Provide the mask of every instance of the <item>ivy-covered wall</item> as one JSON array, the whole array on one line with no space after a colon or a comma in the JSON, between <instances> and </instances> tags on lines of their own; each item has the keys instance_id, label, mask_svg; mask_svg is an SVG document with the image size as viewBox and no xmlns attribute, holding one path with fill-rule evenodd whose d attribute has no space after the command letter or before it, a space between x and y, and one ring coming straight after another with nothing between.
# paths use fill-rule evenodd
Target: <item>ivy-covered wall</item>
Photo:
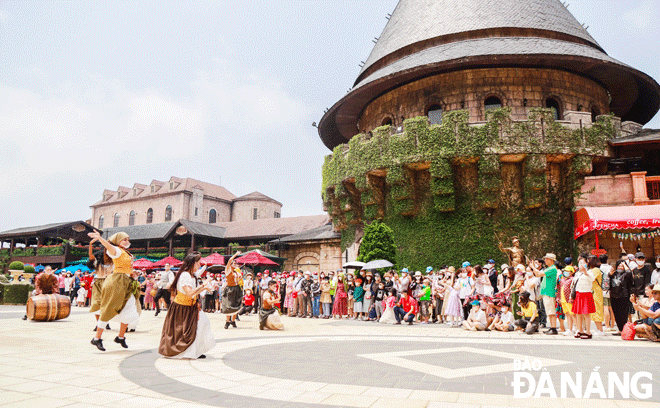
<instances>
[{"instance_id":1,"label":"ivy-covered wall","mask_svg":"<svg viewBox=\"0 0 660 408\"><path fill-rule=\"evenodd\" d=\"M509 237L517 235L529 255L536 256L552 251L560 256L572 253L572 218L573 196L585 174L589 174L594 157L607 156L607 142L617 131L612 118L602 117L591 127L571 129L553 120L552 110L533 109L525 122L511 121L509 108L488 111L488 122L480 126L469 125L466 111L453 111L445 114L441 125L429 126L426 116L404 121L404 133L392 134L389 126L378 128L371 135L358 134L346 145L340 145L326 158L323 170L323 200L337 230L342 231L342 249L352 244L357 230L376 219L381 219L394 230L399 265L422 270L426 265L458 264L464 260L482 264L488 258L507 261L496 245L501 241L509 247Z\"/></svg>"}]
</instances>

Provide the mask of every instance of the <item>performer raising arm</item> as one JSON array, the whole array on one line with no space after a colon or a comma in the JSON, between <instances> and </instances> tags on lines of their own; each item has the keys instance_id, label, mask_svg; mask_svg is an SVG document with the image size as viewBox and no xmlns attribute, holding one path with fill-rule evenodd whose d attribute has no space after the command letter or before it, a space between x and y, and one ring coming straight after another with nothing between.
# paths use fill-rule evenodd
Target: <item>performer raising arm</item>
<instances>
[{"instance_id":1,"label":"performer raising arm","mask_svg":"<svg viewBox=\"0 0 660 408\"><path fill-rule=\"evenodd\" d=\"M122 231L112 235L107 241L106 242L97 231L88 234L89 237L100 242L105 247L107 255L113 260L114 271L105 281L103 288L100 307L101 313L97 325L96 337L90 342L101 351L105 351L101 338L104 329L112 318L118 317L121 325L119 334L113 341L128 349L124 336L129 324L137 324L139 317L138 307L139 301L135 296L139 296L139 285L134 284L133 271L132 267L133 257L127 250L130 246L129 236Z\"/></svg>"},{"instance_id":2,"label":"performer raising arm","mask_svg":"<svg viewBox=\"0 0 660 408\"><path fill-rule=\"evenodd\" d=\"M227 263L225 272L226 280L226 286L222 289L221 312L227 315L227 319L225 325L225 329L228 329L230 325L236 328L235 318L238 312L241 308L243 295L239 282L242 277L242 273L240 269L234 261L237 256L240 255L240 251L239 251L231 257Z\"/></svg>"}]
</instances>

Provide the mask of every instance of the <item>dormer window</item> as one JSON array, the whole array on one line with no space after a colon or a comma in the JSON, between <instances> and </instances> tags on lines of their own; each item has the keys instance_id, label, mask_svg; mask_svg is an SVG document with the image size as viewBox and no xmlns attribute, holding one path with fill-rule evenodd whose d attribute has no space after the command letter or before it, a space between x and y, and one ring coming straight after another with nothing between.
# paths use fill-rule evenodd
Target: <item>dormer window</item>
<instances>
[{"instance_id":1,"label":"dormer window","mask_svg":"<svg viewBox=\"0 0 660 408\"><path fill-rule=\"evenodd\" d=\"M135 187L133 190L134 196L137 196L138 195L138 191Z\"/></svg>"},{"instance_id":2,"label":"dormer window","mask_svg":"<svg viewBox=\"0 0 660 408\"><path fill-rule=\"evenodd\" d=\"M151 185L151 193L154 193L155 191L155 186L153 185Z\"/></svg>"},{"instance_id":3,"label":"dormer window","mask_svg":"<svg viewBox=\"0 0 660 408\"><path fill-rule=\"evenodd\" d=\"M170 188L172 191L175 187L174 186L174 182L170 182Z\"/></svg>"}]
</instances>

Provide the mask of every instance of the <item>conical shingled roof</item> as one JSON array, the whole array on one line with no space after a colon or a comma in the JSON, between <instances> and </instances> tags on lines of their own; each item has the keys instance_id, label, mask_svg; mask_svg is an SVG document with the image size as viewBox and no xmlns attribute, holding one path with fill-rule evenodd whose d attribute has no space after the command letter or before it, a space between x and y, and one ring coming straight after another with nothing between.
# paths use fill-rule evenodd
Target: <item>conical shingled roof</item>
<instances>
[{"instance_id":1,"label":"conical shingled roof","mask_svg":"<svg viewBox=\"0 0 660 408\"><path fill-rule=\"evenodd\" d=\"M402 0L398 4L361 71L356 86L367 71L373 72L372 64L382 68L382 59L392 53L410 48L419 49L423 42L443 37L459 35L472 32L474 37L491 37L495 29L510 28L541 30L556 33L566 39L591 45L602 50L596 41L573 16L561 2L554 0Z\"/></svg>"},{"instance_id":2,"label":"conical shingled roof","mask_svg":"<svg viewBox=\"0 0 660 408\"><path fill-rule=\"evenodd\" d=\"M329 109L319 123L319 136L329 149L347 141L357 133L357 123L363 109L377 97L402 85L428 76L457 70L502 67L526 67L564 70L587 77L604 86L611 95L610 111L623 119L643 124L651 120L660 107L660 85L651 77L608 56L559 0L400 0L388 23L373 49L355 83L353 90Z\"/></svg>"}]
</instances>

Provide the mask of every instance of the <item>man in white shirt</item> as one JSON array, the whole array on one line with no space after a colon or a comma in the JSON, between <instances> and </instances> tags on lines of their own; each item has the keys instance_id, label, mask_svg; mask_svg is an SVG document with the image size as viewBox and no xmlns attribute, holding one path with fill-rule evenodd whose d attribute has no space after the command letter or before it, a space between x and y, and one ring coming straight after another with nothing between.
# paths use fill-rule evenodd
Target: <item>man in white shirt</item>
<instances>
[{"instance_id":1,"label":"man in white shirt","mask_svg":"<svg viewBox=\"0 0 660 408\"><path fill-rule=\"evenodd\" d=\"M155 317L160 313L160 306L159 302L162 297L169 309L171 303L170 294L170 288L174 280L174 274L171 270L171 266L168 262L165 266L165 270L159 273L159 277L158 290L154 298L154 302L156 307Z\"/></svg>"},{"instance_id":2,"label":"man in white shirt","mask_svg":"<svg viewBox=\"0 0 660 408\"><path fill-rule=\"evenodd\" d=\"M479 300L475 300L471 303L472 307L467 319L463 323L463 327L468 330L473 331L485 331L487 324L487 318L485 312L481 309Z\"/></svg>"}]
</instances>

